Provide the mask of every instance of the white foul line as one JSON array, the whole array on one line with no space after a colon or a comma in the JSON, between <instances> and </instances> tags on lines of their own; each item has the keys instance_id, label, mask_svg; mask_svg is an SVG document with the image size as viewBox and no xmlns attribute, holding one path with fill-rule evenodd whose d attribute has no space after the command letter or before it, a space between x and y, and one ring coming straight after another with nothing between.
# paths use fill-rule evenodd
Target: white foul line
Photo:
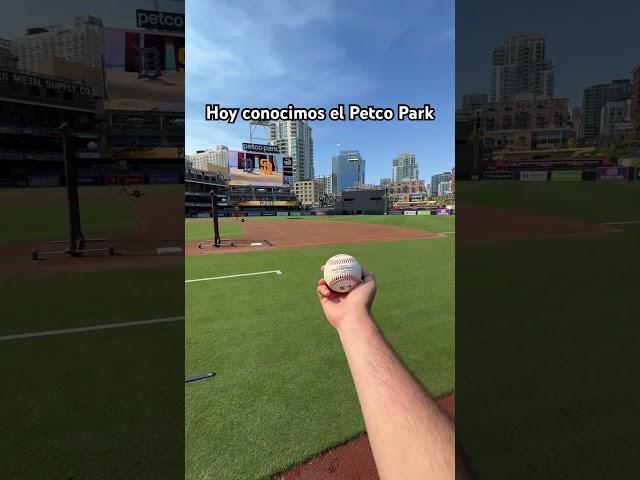
<instances>
[{"instance_id":1,"label":"white foul line","mask_svg":"<svg viewBox=\"0 0 640 480\"><path fill-rule=\"evenodd\" d=\"M9 335L5 336L0 336L0 341L5 341L26 338L58 335L108 329L124 327L144 325L162 323L174 321L183 320L185 316L178 316L176 317L170 317L148 320L140 321L124 322L92 326L55 330L44 331L20 334Z\"/></svg>"},{"instance_id":2,"label":"white foul line","mask_svg":"<svg viewBox=\"0 0 640 480\"><path fill-rule=\"evenodd\" d=\"M185 284L187 283L214 280L233 278L239 277L250 276L269 274L273 274L282 275L282 272L279 270L274 270L272 271L268 271L248 273L231 275L214 277L210 277L197 279L185 280Z\"/></svg>"},{"instance_id":3,"label":"white foul line","mask_svg":"<svg viewBox=\"0 0 640 480\"><path fill-rule=\"evenodd\" d=\"M611 222L601 223L601 225L614 225L631 224L640 223L640 220L632 220L630 221L623 221Z\"/></svg>"}]
</instances>

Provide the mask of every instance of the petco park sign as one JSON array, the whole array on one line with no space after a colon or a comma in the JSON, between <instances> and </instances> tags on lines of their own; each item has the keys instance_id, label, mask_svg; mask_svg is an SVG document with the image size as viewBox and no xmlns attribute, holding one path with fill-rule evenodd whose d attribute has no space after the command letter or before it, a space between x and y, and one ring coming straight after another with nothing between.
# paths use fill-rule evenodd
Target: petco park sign
<instances>
[{"instance_id":1,"label":"petco park sign","mask_svg":"<svg viewBox=\"0 0 640 480\"><path fill-rule=\"evenodd\" d=\"M167 12L163 12L152 10L148 10L136 9L136 21L137 27L147 29L161 30L177 32L184 32L185 28L185 17L183 13Z\"/></svg>"},{"instance_id":2,"label":"petco park sign","mask_svg":"<svg viewBox=\"0 0 640 480\"><path fill-rule=\"evenodd\" d=\"M243 150L248 152L267 153L272 153L276 154L279 153L278 147L275 145L253 144L254 143L243 143L242 146Z\"/></svg>"}]
</instances>

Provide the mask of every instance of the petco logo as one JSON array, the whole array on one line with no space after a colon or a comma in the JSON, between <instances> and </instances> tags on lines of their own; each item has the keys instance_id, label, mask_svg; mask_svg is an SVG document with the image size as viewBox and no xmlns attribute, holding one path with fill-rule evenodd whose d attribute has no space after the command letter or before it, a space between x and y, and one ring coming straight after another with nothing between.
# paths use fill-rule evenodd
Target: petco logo
<instances>
[{"instance_id":1,"label":"petco logo","mask_svg":"<svg viewBox=\"0 0 640 480\"><path fill-rule=\"evenodd\" d=\"M149 29L184 32L185 28L184 26L185 20L184 14L171 12L162 12L151 10L145 10L137 9L136 12L137 27Z\"/></svg>"}]
</instances>

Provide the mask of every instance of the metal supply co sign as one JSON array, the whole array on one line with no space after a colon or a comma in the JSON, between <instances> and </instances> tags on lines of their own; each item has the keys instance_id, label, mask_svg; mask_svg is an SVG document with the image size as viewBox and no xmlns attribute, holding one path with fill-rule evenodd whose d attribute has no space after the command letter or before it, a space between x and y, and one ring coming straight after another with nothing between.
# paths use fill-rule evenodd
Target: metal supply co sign
<instances>
[{"instance_id":1,"label":"metal supply co sign","mask_svg":"<svg viewBox=\"0 0 640 480\"><path fill-rule=\"evenodd\" d=\"M15 72L0 71L0 85L20 85L37 87L37 88L75 93L86 95L91 95L92 92L89 86L56 79L48 78Z\"/></svg>"},{"instance_id":2,"label":"metal supply co sign","mask_svg":"<svg viewBox=\"0 0 640 480\"><path fill-rule=\"evenodd\" d=\"M185 17L183 13L169 12L165 12L150 10L136 9L136 24L139 28L179 32L185 32Z\"/></svg>"}]
</instances>

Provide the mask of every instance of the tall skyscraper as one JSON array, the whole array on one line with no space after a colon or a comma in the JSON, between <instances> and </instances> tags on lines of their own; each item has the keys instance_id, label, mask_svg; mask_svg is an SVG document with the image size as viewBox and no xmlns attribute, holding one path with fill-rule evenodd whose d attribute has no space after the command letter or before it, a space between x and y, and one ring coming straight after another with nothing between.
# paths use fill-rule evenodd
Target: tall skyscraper
<instances>
[{"instance_id":1,"label":"tall skyscraper","mask_svg":"<svg viewBox=\"0 0 640 480\"><path fill-rule=\"evenodd\" d=\"M441 183L445 183L450 181L452 177L451 172L444 172L444 173L433 175L431 178L431 194L436 195L441 192L440 185Z\"/></svg>"},{"instance_id":2,"label":"tall skyscraper","mask_svg":"<svg viewBox=\"0 0 640 480\"><path fill-rule=\"evenodd\" d=\"M356 185L365 183L365 161L361 156L358 150L343 150L336 156L332 157L332 177L334 194L340 195L345 188L352 187Z\"/></svg>"},{"instance_id":3,"label":"tall skyscraper","mask_svg":"<svg viewBox=\"0 0 640 480\"><path fill-rule=\"evenodd\" d=\"M581 113L581 129L582 137L586 139L592 139L600 134L602 108L606 106L607 102L613 102L624 101L631 98L632 90L632 85L630 79L623 79L621 80L614 80L610 83L594 85L584 89Z\"/></svg>"},{"instance_id":4,"label":"tall skyscraper","mask_svg":"<svg viewBox=\"0 0 640 480\"><path fill-rule=\"evenodd\" d=\"M504 45L497 47L493 50L490 101L495 102L502 102L512 100L519 94L542 95L553 97L554 89L553 67L550 60L546 58L545 41L541 35L520 35L507 36Z\"/></svg>"},{"instance_id":5,"label":"tall skyscraper","mask_svg":"<svg viewBox=\"0 0 640 480\"><path fill-rule=\"evenodd\" d=\"M418 180L419 170L416 161L416 157L414 153L399 153L393 160L392 167L392 181L396 182L407 179L410 180Z\"/></svg>"},{"instance_id":6,"label":"tall skyscraper","mask_svg":"<svg viewBox=\"0 0 640 480\"><path fill-rule=\"evenodd\" d=\"M278 146L280 153L286 156L292 157L293 165L293 181L309 180L314 178L314 168L313 147L312 130L308 123L304 121L278 121L270 124L270 135L269 144Z\"/></svg>"}]
</instances>

